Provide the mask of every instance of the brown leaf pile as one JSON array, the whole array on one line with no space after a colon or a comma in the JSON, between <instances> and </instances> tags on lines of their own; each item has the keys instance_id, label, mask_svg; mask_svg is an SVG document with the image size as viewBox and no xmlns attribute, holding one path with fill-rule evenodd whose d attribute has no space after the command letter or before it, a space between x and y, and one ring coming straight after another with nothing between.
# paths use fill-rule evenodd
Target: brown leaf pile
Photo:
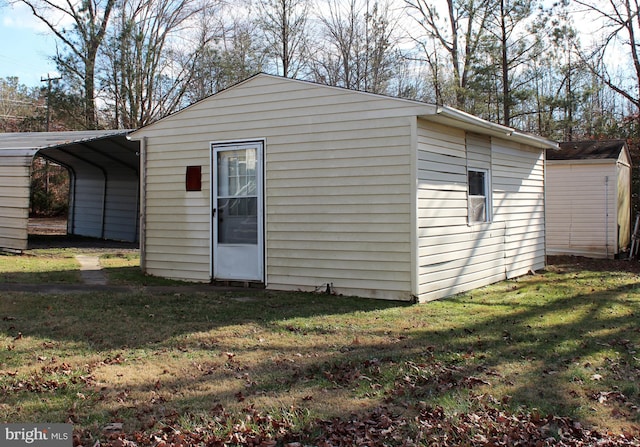
<instances>
[{"instance_id":1,"label":"brown leaf pile","mask_svg":"<svg viewBox=\"0 0 640 447\"><path fill-rule=\"evenodd\" d=\"M543 417L535 413L529 414L509 415L492 408L484 407L482 411L462 414L452 417L447 416L441 407L422 409L412 422L400 417L394 417L385 407L380 407L364 417L347 420L334 419L320 423L323 433L315 442L319 447L376 446L398 446L409 447L421 445L438 446L557 446L561 447L610 446L640 446L640 438L632 435L616 435L584 429L579 423L566 418L547 416Z\"/></svg>"},{"instance_id":2,"label":"brown leaf pile","mask_svg":"<svg viewBox=\"0 0 640 447\"><path fill-rule=\"evenodd\" d=\"M276 446L291 447L314 446L320 447L387 446L412 447L422 445L445 447L450 446L482 446L589 447L640 446L640 436L629 434L618 435L591 430L568 418L533 413L509 414L483 404L480 410L451 416L446 414L441 407L424 407L412 418L395 415L388 407L379 407L365 414L320 421L306 427L294 427L290 422L263 414L253 407L246 407L241 418L234 418L219 406L214 409L217 430L212 425L200 427L189 432L181 431L168 423L161 429L151 433L142 432L106 434L106 439L97 442L86 439L84 445L111 447L135 447L139 446L170 447L202 446L211 447L241 446L258 447L271 447ZM73 445L83 445L79 435ZM226 433L220 435L220 427L228 427Z\"/></svg>"},{"instance_id":3,"label":"brown leaf pile","mask_svg":"<svg viewBox=\"0 0 640 447\"><path fill-rule=\"evenodd\" d=\"M294 447L303 445L296 441L299 435L296 431L291 422L281 418L275 418L267 414L263 414L251 406L245 407L240 417L234 417L218 405L212 409L212 420L208 425L204 425L191 431L183 431L177 428L179 415L173 415L172 420L164 421L161 429L150 433L138 431L129 434L122 432L102 433L106 439L95 441L91 440L89 434L80 434L74 438L74 446L86 445L96 447L130 447L139 446L172 447L202 446L211 447L241 446L256 447L268 447L281 446Z\"/></svg>"},{"instance_id":4,"label":"brown leaf pile","mask_svg":"<svg viewBox=\"0 0 640 447\"><path fill-rule=\"evenodd\" d=\"M34 372L22 379L15 379L0 387L0 390L6 393L13 392L49 393L64 389L70 384L74 384L81 383L90 386L93 382L93 378L89 373L77 376L77 372L71 366L66 363L56 364L52 360L52 363L41 367L39 372ZM18 375L12 373L7 375L14 378Z\"/></svg>"}]
</instances>

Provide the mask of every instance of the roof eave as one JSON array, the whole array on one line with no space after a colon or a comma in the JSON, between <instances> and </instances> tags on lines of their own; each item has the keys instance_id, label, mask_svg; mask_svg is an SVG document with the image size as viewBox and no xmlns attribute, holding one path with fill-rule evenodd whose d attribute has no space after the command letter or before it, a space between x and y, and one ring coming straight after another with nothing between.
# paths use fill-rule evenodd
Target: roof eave
<instances>
[{"instance_id":1,"label":"roof eave","mask_svg":"<svg viewBox=\"0 0 640 447\"><path fill-rule=\"evenodd\" d=\"M434 114L421 115L421 118L431 121L449 125L471 131L507 139L541 149L559 149L559 143L545 138L519 131L509 127L493 123L465 112L446 106L436 106Z\"/></svg>"},{"instance_id":2,"label":"roof eave","mask_svg":"<svg viewBox=\"0 0 640 447\"><path fill-rule=\"evenodd\" d=\"M86 143L107 138L119 137L128 135L132 129L117 129L114 130L74 131L46 132L8 133L0 134L0 151L4 154L8 154L8 151L21 151L35 153L40 150L55 147L72 144Z\"/></svg>"}]
</instances>

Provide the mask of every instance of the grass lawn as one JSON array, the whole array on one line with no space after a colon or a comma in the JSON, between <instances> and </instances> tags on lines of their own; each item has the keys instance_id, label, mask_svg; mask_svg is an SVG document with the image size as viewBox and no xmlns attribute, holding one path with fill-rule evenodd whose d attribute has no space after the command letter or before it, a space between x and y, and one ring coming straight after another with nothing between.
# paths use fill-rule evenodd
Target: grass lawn
<instances>
[{"instance_id":1,"label":"grass lawn","mask_svg":"<svg viewBox=\"0 0 640 447\"><path fill-rule=\"evenodd\" d=\"M128 292L49 293L0 292L0 422L73 422L78 443L93 445L98 438L103 445L123 445L123 439L141 445L320 445L503 445L565 442L569 445L588 445L597 438L635 446L640 440L640 290L637 261L581 261L561 259L545 271L431 303L418 305L319 294L279 293L256 290L223 291L175 283L171 290L134 287ZM42 251L26 256L0 256L0 278L28 278L32 283L55 281L64 272L64 281L74 281L76 266L68 252ZM129 285L154 284L137 271L135 253L104 255L102 261L113 283Z\"/></svg>"}]
</instances>

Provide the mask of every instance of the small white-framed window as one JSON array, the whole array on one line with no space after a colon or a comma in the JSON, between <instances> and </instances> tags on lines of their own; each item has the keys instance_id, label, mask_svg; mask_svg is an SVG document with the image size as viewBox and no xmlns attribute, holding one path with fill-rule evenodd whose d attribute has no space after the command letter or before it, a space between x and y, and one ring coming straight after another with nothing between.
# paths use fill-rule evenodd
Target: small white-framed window
<instances>
[{"instance_id":1,"label":"small white-framed window","mask_svg":"<svg viewBox=\"0 0 640 447\"><path fill-rule=\"evenodd\" d=\"M468 220L469 224L489 222L491 218L490 186L489 171L481 169L468 169Z\"/></svg>"}]
</instances>

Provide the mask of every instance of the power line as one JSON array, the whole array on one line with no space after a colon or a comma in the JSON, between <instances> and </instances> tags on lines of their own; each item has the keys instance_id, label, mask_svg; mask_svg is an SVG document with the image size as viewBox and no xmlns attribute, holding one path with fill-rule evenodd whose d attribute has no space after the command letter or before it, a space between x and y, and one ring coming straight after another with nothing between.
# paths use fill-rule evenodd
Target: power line
<instances>
[{"instance_id":1,"label":"power line","mask_svg":"<svg viewBox=\"0 0 640 447\"><path fill-rule=\"evenodd\" d=\"M7 102L17 104L28 105L35 106L35 101L29 101L17 100L5 98L0 98L0 103L5 103Z\"/></svg>"},{"instance_id":2,"label":"power line","mask_svg":"<svg viewBox=\"0 0 640 447\"><path fill-rule=\"evenodd\" d=\"M24 119L28 118L27 116L9 115L0 115L0 118L7 119Z\"/></svg>"}]
</instances>

